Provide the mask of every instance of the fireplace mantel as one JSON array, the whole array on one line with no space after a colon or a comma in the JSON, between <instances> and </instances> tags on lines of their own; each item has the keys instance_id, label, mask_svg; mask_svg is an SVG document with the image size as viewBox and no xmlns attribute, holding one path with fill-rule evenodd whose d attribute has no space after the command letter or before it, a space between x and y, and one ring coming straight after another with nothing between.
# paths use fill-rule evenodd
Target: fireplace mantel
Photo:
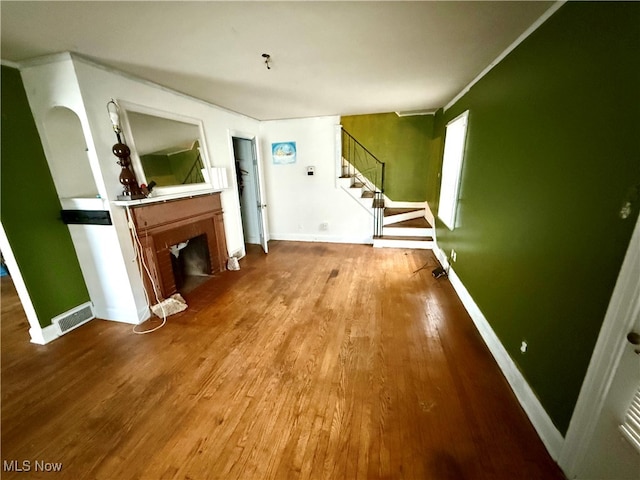
<instances>
[{"instance_id":1,"label":"fireplace mantel","mask_svg":"<svg viewBox=\"0 0 640 480\"><path fill-rule=\"evenodd\" d=\"M156 202L127 203L142 249L142 255L149 271L143 274L145 288L151 302L164 299L177 292L176 283L172 267L170 247L202 235L206 235L210 262L210 274L214 274L225 270L228 257L223 220L223 213L219 192L215 192L196 196ZM157 296L149 277L158 288Z\"/></svg>"}]
</instances>

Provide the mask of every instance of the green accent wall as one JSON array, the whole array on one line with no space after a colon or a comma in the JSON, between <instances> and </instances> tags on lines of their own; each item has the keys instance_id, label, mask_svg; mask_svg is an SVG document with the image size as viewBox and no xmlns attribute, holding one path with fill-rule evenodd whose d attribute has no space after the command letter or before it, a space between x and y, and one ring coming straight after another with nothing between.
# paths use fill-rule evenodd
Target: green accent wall
<instances>
[{"instance_id":1,"label":"green accent wall","mask_svg":"<svg viewBox=\"0 0 640 480\"><path fill-rule=\"evenodd\" d=\"M79 265L68 228L60 219L60 204L18 70L2 66L1 75L1 159L0 182L0 218L41 326L49 326L51 318L90 300Z\"/></svg>"},{"instance_id":2,"label":"green accent wall","mask_svg":"<svg viewBox=\"0 0 640 480\"><path fill-rule=\"evenodd\" d=\"M141 156L140 160L148 182L155 181L158 186L169 186L180 185L185 183L185 179L189 180L186 183L200 183L205 182L200 169L205 168L199 154L198 145L196 141L192 149L170 154L163 154L153 153Z\"/></svg>"},{"instance_id":3,"label":"green accent wall","mask_svg":"<svg viewBox=\"0 0 640 480\"><path fill-rule=\"evenodd\" d=\"M432 142L434 123L434 117L430 115L399 117L394 113L347 116L341 118L342 127L355 138L380 160L385 163L385 193L392 201L403 201L424 202L427 198L427 180L432 158Z\"/></svg>"},{"instance_id":4,"label":"green accent wall","mask_svg":"<svg viewBox=\"0 0 640 480\"><path fill-rule=\"evenodd\" d=\"M453 267L562 434L566 432L640 208L636 200L631 217L623 220L619 215L622 205L640 181L640 61L640 3L568 2L448 110L437 115L434 139L443 138L446 123L467 109L470 113L456 229L451 232L438 221L437 242L448 256L453 247L458 255ZM438 167L429 172L428 185L440 185L441 153ZM437 194L429 194L432 211L437 212ZM518 351L522 340L529 342L526 355Z\"/></svg>"}]
</instances>

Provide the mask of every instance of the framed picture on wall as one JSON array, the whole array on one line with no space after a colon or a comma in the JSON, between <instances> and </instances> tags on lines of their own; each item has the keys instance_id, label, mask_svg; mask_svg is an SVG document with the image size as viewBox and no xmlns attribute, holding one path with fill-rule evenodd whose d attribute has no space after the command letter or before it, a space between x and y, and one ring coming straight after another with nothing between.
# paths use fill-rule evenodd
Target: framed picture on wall
<instances>
[{"instance_id":1,"label":"framed picture on wall","mask_svg":"<svg viewBox=\"0 0 640 480\"><path fill-rule=\"evenodd\" d=\"M296 148L296 142L279 142L277 143L272 143L272 154L273 164L280 165L291 164L296 163L296 157L297 153Z\"/></svg>"}]
</instances>

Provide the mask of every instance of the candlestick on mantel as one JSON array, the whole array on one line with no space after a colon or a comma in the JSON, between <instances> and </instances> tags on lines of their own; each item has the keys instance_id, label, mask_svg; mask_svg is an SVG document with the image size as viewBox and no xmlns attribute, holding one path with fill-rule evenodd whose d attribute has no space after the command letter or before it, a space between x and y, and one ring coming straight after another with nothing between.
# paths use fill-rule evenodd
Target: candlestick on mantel
<instances>
[{"instance_id":1,"label":"candlestick on mantel","mask_svg":"<svg viewBox=\"0 0 640 480\"><path fill-rule=\"evenodd\" d=\"M122 141L121 136L122 129L120 125L119 108L115 101L112 98L107 104L107 110L115 133L117 138L117 142L112 148L112 152L119 159L117 163L121 166L121 171L119 177L119 181L123 187L123 193L117 196L117 200L134 200L147 198L142 191L138 184L135 174L131 167L130 150L128 146Z\"/></svg>"},{"instance_id":2,"label":"candlestick on mantel","mask_svg":"<svg viewBox=\"0 0 640 480\"><path fill-rule=\"evenodd\" d=\"M139 186L134 173L131 168L130 151L129 147L123 143L117 143L113 146L112 150L115 156L119 158L118 164L120 165L122 169L119 176L119 181L123 186L123 193L117 196L117 200L131 200L144 199L146 197Z\"/></svg>"}]
</instances>

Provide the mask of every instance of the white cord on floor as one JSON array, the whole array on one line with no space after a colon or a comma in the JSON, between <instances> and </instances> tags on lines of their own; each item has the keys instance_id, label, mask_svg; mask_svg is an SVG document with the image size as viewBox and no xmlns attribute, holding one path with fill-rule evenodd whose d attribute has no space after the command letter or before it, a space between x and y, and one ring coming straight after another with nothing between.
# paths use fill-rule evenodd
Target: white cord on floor
<instances>
[{"instance_id":1,"label":"white cord on floor","mask_svg":"<svg viewBox=\"0 0 640 480\"><path fill-rule=\"evenodd\" d=\"M138 325L134 325L132 329L133 333L140 335L154 332L161 328L166 324L167 316L163 305L159 298L160 297L157 286L153 279L150 271L144 259L142 252L142 246L139 239L135 225L131 217L129 206L126 206L126 211L128 226L132 233L134 240L134 249L138 267L138 268L142 276L146 272L154 292L157 303L159 305L162 312L162 323L152 329L141 331L135 330ZM150 310L150 300L146 291L146 289L144 289L147 306Z\"/></svg>"}]
</instances>

